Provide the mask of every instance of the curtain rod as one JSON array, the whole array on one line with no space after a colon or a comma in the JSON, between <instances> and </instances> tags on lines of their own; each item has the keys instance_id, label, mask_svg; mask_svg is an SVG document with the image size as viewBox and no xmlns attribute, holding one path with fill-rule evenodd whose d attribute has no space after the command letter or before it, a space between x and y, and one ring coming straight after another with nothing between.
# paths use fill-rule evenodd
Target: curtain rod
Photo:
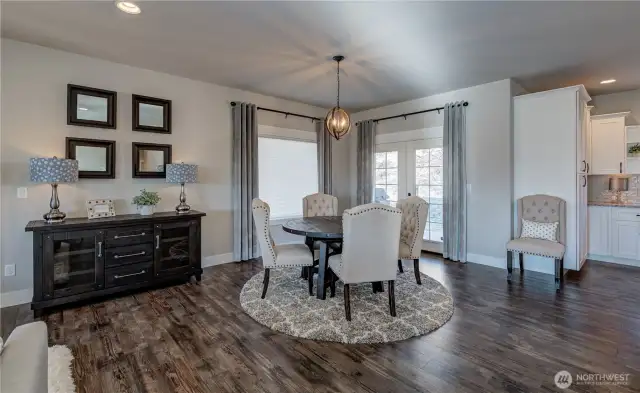
<instances>
[{"instance_id":1,"label":"curtain rod","mask_svg":"<svg viewBox=\"0 0 640 393\"><path fill-rule=\"evenodd\" d=\"M372 119L372 121L376 123L380 121L398 118L404 117L406 121L406 117L408 116L425 113L436 111L444 110L446 108L442 107L436 107L438 108L433 108L414 112L406 113L398 115L386 117L376 119ZM469 103L465 101L461 104L458 104L459 107L461 105L467 107ZM356 122L356 124L357 124L361 122Z\"/></svg>"},{"instance_id":2,"label":"curtain rod","mask_svg":"<svg viewBox=\"0 0 640 393\"><path fill-rule=\"evenodd\" d=\"M257 110L260 110L270 112L277 113L285 115L285 117L289 116L293 116L297 117L304 118L316 121L320 121L321 119L320 118L299 114L272 109L260 107L257 107ZM231 106L236 106L236 102L230 102Z\"/></svg>"}]
</instances>

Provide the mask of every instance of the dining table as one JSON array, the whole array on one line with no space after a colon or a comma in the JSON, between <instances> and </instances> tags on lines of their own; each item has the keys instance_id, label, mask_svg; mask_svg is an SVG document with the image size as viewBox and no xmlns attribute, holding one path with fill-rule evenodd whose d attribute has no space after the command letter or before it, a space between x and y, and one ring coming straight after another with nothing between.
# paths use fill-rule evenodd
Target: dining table
<instances>
[{"instance_id":1,"label":"dining table","mask_svg":"<svg viewBox=\"0 0 640 393\"><path fill-rule=\"evenodd\" d=\"M316 216L314 217L307 217L288 220L282 226L284 231L296 235L305 236L305 244L309 247L312 254L314 253L315 242L319 242L318 280L317 280L316 295L318 299L326 299L326 288L328 259L330 255L331 246L337 243L341 243L343 239L342 216ZM307 274L313 274L312 271Z\"/></svg>"}]
</instances>

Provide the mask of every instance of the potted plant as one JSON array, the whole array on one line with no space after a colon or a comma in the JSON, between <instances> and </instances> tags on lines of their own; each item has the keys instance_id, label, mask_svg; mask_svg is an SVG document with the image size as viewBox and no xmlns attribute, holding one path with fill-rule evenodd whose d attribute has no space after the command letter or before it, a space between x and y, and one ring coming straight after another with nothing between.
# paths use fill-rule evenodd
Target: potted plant
<instances>
[{"instance_id":1,"label":"potted plant","mask_svg":"<svg viewBox=\"0 0 640 393\"><path fill-rule=\"evenodd\" d=\"M151 215L154 213L155 207L159 202L161 198L159 196L157 192L146 191L146 189L142 189L140 195L134 197L132 203L136 205L139 211L139 215Z\"/></svg>"},{"instance_id":2,"label":"potted plant","mask_svg":"<svg viewBox=\"0 0 640 393\"><path fill-rule=\"evenodd\" d=\"M628 154L633 157L638 157L640 154L640 143L636 143L628 148Z\"/></svg>"}]
</instances>

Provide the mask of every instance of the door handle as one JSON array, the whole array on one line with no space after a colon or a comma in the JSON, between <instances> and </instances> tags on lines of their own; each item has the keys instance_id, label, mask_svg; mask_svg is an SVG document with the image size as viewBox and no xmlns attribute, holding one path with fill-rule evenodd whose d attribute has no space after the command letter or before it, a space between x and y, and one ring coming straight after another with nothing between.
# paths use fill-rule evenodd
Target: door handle
<instances>
[{"instance_id":1,"label":"door handle","mask_svg":"<svg viewBox=\"0 0 640 393\"><path fill-rule=\"evenodd\" d=\"M145 250L140 252L131 254L121 255L114 255L114 258L117 259L129 257L138 256L142 256L146 254Z\"/></svg>"},{"instance_id":2,"label":"door handle","mask_svg":"<svg viewBox=\"0 0 640 393\"><path fill-rule=\"evenodd\" d=\"M410 193L408 193L408 196L412 196L412 194Z\"/></svg>"},{"instance_id":3,"label":"door handle","mask_svg":"<svg viewBox=\"0 0 640 393\"><path fill-rule=\"evenodd\" d=\"M102 257L102 241L99 241L98 244L98 257Z\"/></svg>"},{"instance_id":4,"label":"door handle","mask_svg":"<svg viewBox=\"0 0 640 393\"><path fill-rule=\"evenodd\" d=\"M147 233L143 232L138 234L124 235L116 235L115 234L114 239L127 238L132 237L145 236L146 234Z\"/></svg>"},{"instance_id":5,"label":"door handle","mask_svg":"<svg viewBox=\"0 0 640 393\"><path fill-rule=\"evenodd\" d=\"M160 241L160 235L156 235L156 249L159 249Z\"/></svg>"}]
</instances>

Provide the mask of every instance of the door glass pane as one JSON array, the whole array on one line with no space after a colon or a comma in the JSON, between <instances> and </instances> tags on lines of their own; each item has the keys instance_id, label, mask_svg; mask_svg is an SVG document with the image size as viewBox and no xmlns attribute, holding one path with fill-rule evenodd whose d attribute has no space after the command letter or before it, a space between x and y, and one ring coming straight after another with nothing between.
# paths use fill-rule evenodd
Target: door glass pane
<instances>
[{"instance_id":1,"label":"door glass pane","mask_svg":"<svg viewBox=\"0 0 640 393\"><path fill-rule=\"evenodd\" d=\"M386 153L384 152L379 152L375 154L375 167L378 168L385 168L386 166Z\"/></svg>"},{"instance_id":2,"label":"door glass pane","mask_svg":"<svg viewBox=\"0 0 640 393\"><path fill-rule=\"evenodd\" d=\"M417 196L418 196L426 201L429 201L429 197L430 187L428 186L421 186L419 185L415 188L417 188Z\"/></svg>"},{"instance_id":3,"label":"door glass pane","mask_svg":"<svg viewBox=\"0 0 640 393\"><path fill-rule=\"evenodd\" d=\"M386 183L389 184L398 185L398 171L397 167L392 169L387 169L387 178Z\"/></svg>"},{"instance_id":4,"label":"door glass pane","mask_svg":"<svg viewBox=\"0 0 640 393\"><path fill-rule=\"evenodd\" d=\"M429 213L423 236L424 240L442 242L442 215L443 193L443 148L415 149L415 174L416 194L420 197L429 202Z\"/></svg>"},{"instance_id":5,"label":"door glass pane","mask_svg":"<svg viewBox=\"0 0 640 393\"><path fill-rule=\"evenodd\" d=\"M436 223L442 223L442 213L443 215L442 209L442 205L436 204L431 204L429 207L429 222Z\"/></svg>"},{"instance_id":6,"label":"door glass pane","mask_svg":"<svg viewBox=\"0 0 640 393\"><path fill-rule=\"evenodd\" d=\"M180 226L182 227L168 228L162 228L160 236L160 258L159 267L161 270L165 270L177 268L189 265L189 226Z\"/></svg>"},{"instance_id":7,"label":"door glass pane","mask_svg":"<svg viewBox=\"0 0 640 393\"><path fill-rule=\"evenodd\" d=\"M443 227L442 223L429 223L429 235L428 240L437 242L441 242L442 241L443 233Z\"/></svg>"},{"instance_id":8,"label":"door glass pane","mask_svg":"<svg viewBox=\"0 0 640 393\"><path fill-rule=\"evenodd\" d=\"M428 149L430 150L430 154L429 165L432 166L443 166L443 153L442 148L431 148L433 149Z\"/></svg>"},{"instance_id":9,"label":"door glass pane","mask_svg":"<svg viewBox=\"0 0 640 393\"><path fill-rule=\"evenodd\" d=\"M377 152L375 155L376 162L375 179L376 185L374 191L374 201L377 203L381 203L395 206L398 199L398 193L399 179L398 175L399 167L398 157L399 151L389 151L387 152Z\"/></svg>"},{"instance_id":10,"label":"door glass pane","mask_svg":"<svg viewBox=\"0 0 640 393\"><path fill-rule=\"evenodd\" d=\"M419 185L428 185L429 183L429 168L427 167L416 167L416 184Z\"/></svg>"},{"instance_id":11,"label":"door glass pane","mask_svg":"<svg viewBox=\"0 0 640 393\"><path fill-rule=\"evenodd\" d=\"M386 153L386 167L389 168L397 168L398 166L398 151L391 151Z\"/></svg>"},{"instance_id":12,"label":"door glass pane","mask_svg":"<svg viewBox=\"0 0 640 393\"><path fill-rule=\"evenodd\" d=\"M443 186L436 186L434 185L429 187L429 195L427 200L428 200L430 204L442 204L443 202Z\"/></svg>"},{"instance_id":13,"label":"door glass pane","mask_svg":"<svg viewBox=\"0 0 640 393\"><path fill-rule=\"evenodd\" d=\"M382 168L384 169L376 169L375 174L376 172L376 184L385 184L386 182L386 169Z\"/></svg>"},{"instance_id":14,"label":"door glass pane","mask_svg":"<svg viewBox=\"0 0 640 393\"><path fill-rule=\"evenodd\" d=\"M416 152L416 167L424 167L429 165L429 149L416 149L415 154Z\"/></svg>"},{"instance_id":15,"label":"door glass pane","mask_svg":"<svg viewBox=\"0 0 640 393\"><path fill-rule=\"evenodd\" d=\"M75 287L96 283L96 245L94 236L88 236L75 239L54 241L53 278L53 287L54 291L63 290L71 290Z\"/></svg>"},{"instance_id":16,"label":"door glass pane","mask_svg":"<svg viewBox=\"0 0 640 393\"><path fill-rule=\"evenodd\" d=\"M430 167L429 172L429 184L434 185L441 185L443 184L442 171L442 167Z\"/></svg>"}]
</instances>

